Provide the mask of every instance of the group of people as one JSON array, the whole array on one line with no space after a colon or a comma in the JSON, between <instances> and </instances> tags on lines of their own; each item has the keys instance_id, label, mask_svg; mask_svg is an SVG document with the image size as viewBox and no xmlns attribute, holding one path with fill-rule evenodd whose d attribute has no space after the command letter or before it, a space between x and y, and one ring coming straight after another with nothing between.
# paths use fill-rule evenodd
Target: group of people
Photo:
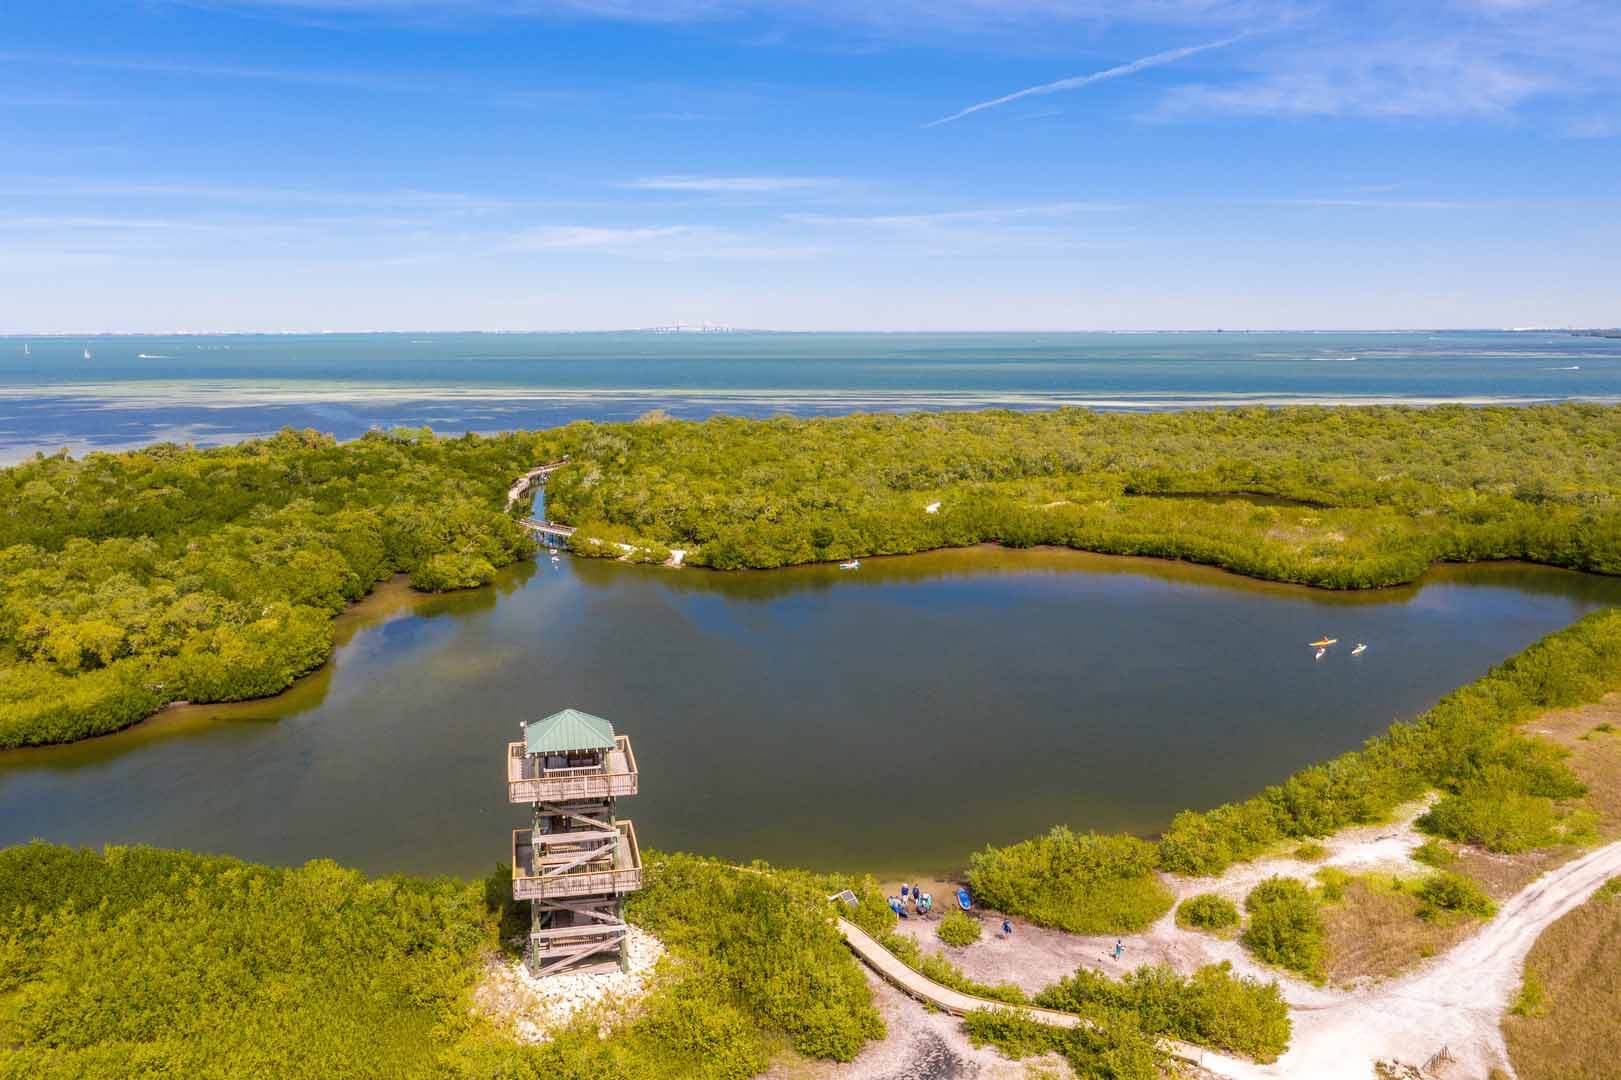
<instances>
[{"instance_id":1,"label":"group of people","mask_svg":"<svg viewBox=\"0 0 1621 1080\"><path fill-rule=\"evenodd\" d=\"M932 910L933 904L932 894L922 890L921 886L913 886L904 882L900 887L900 897L890 896L888 900L889 907L901 918L909 918L909 909L920 916L926 915Z\"/></svg>"}]
</instances>

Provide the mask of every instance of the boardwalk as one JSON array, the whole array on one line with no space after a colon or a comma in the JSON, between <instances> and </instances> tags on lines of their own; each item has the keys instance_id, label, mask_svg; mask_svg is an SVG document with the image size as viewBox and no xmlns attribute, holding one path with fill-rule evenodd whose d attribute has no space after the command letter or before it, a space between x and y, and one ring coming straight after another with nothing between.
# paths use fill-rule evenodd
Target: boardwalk
<instances>
[{"instance_id":1,"label":"boardwalk","mask_svg":"<svg viewBox=\"0 0 1621 1080\"><path fill-rule=\"evenodd\" d=\"M537 467L519 477L509 489L506 506L508 510L538 484L543 484L547 476L568 464L569 458L565 457ZM576 530L572 527L526 517L520 522L524 528L547 540L567 540Z\"/></svg>"},{"instance_id":2,"label":"boardwalk","mask_svg":"<svg viewBox=\"0 0 1621 1080\"><path fill-rule=\"evenodd\" d=\"M537 481L543 482L546 476L567 464L569 459L565 457L537 467L517 478L509 489L506 506L509 510L521 498L528 493L531 488Z\"/></svg>"},{"instance_id":3,"label":"boardwalk","mask_svg":"<svg viewBox=\"0 0 1621 1080\"><path fill-rule=\"evenodd\" d=\"M1043 1023L1064 1028L1072 1028L1088 1021L1073 1014L1031 1006L1016 1006L963 993L933 981L909 967L867 933L841 917L836 923L850 948L881 977L911 997L958 1016L980 1009L1013 1009ZM1218 1074L1226 1074L1226 1067L1237 1063L1231 1059L1189 1043L1163 1038L1160 1043L1175 1058L1194 1064Z\"/></svg>"}]
</instances>

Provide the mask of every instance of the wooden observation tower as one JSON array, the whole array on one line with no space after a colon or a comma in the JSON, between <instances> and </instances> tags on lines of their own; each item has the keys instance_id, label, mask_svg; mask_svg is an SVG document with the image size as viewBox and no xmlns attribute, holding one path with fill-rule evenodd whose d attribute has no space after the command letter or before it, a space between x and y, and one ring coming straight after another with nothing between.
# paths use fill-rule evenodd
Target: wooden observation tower
<instances>
[{"instance_id":1,"label":"wooden observation tower","mask_svg":"<svg viewBox=\"0 0 1621 1080\"><path fill-rule=\"evenodd\" d=\"M507 770L509 802L533 806L532 828L513 831L512 883L514 900L531 900L532 925L526 957L531 972L538 976L628 966L628 937L622 909L625 895L642 886L641 858L632 822L616 818L617 799L638 793L637 767L627 735L616 734L610 721L570 708L540 720L523 723L524 739L508 745Z\"/></svg>"}]
</instances>

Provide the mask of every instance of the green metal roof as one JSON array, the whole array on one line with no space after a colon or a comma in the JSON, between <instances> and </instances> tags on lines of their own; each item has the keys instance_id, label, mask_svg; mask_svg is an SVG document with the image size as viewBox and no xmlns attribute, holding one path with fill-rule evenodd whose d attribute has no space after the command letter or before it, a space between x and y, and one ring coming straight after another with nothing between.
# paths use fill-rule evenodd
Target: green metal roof
<instances>
[{"instance_id":1,"label":"green metal roof","mask_svg":"<svg viewBox=\"0 0 1621 1080\"><path fill-rule=\"evenodd\" d=\"M571 708L567 708L541 720L528 722L524 727L527 754L539 754L598 749L613 749L616 744L613 726L608 720Z\"/></svg>"}]
</instances>

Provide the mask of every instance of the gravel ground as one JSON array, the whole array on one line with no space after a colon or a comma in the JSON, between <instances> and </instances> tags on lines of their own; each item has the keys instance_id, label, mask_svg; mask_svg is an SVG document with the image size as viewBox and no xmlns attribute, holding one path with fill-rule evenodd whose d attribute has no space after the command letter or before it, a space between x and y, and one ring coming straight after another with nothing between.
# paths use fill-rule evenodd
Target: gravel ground
<instances>
[{"instance_id":1,"label":"gravel ground","mask_svg":"<svg viewBox=\"0 0 1621 1080\"><path fill-rule=\"evenodd\" d=\"M641 994L647 978L665 951L655 937L632 925L630 929L630 970L598 974L556 975L539 980L532 976L522 962L493 956L473 997L479 1010L510 1024L515 1037L521 1042L540 1042L583 1010L610 1002L618 1011Z\"/></svg>"}]
</instances>

